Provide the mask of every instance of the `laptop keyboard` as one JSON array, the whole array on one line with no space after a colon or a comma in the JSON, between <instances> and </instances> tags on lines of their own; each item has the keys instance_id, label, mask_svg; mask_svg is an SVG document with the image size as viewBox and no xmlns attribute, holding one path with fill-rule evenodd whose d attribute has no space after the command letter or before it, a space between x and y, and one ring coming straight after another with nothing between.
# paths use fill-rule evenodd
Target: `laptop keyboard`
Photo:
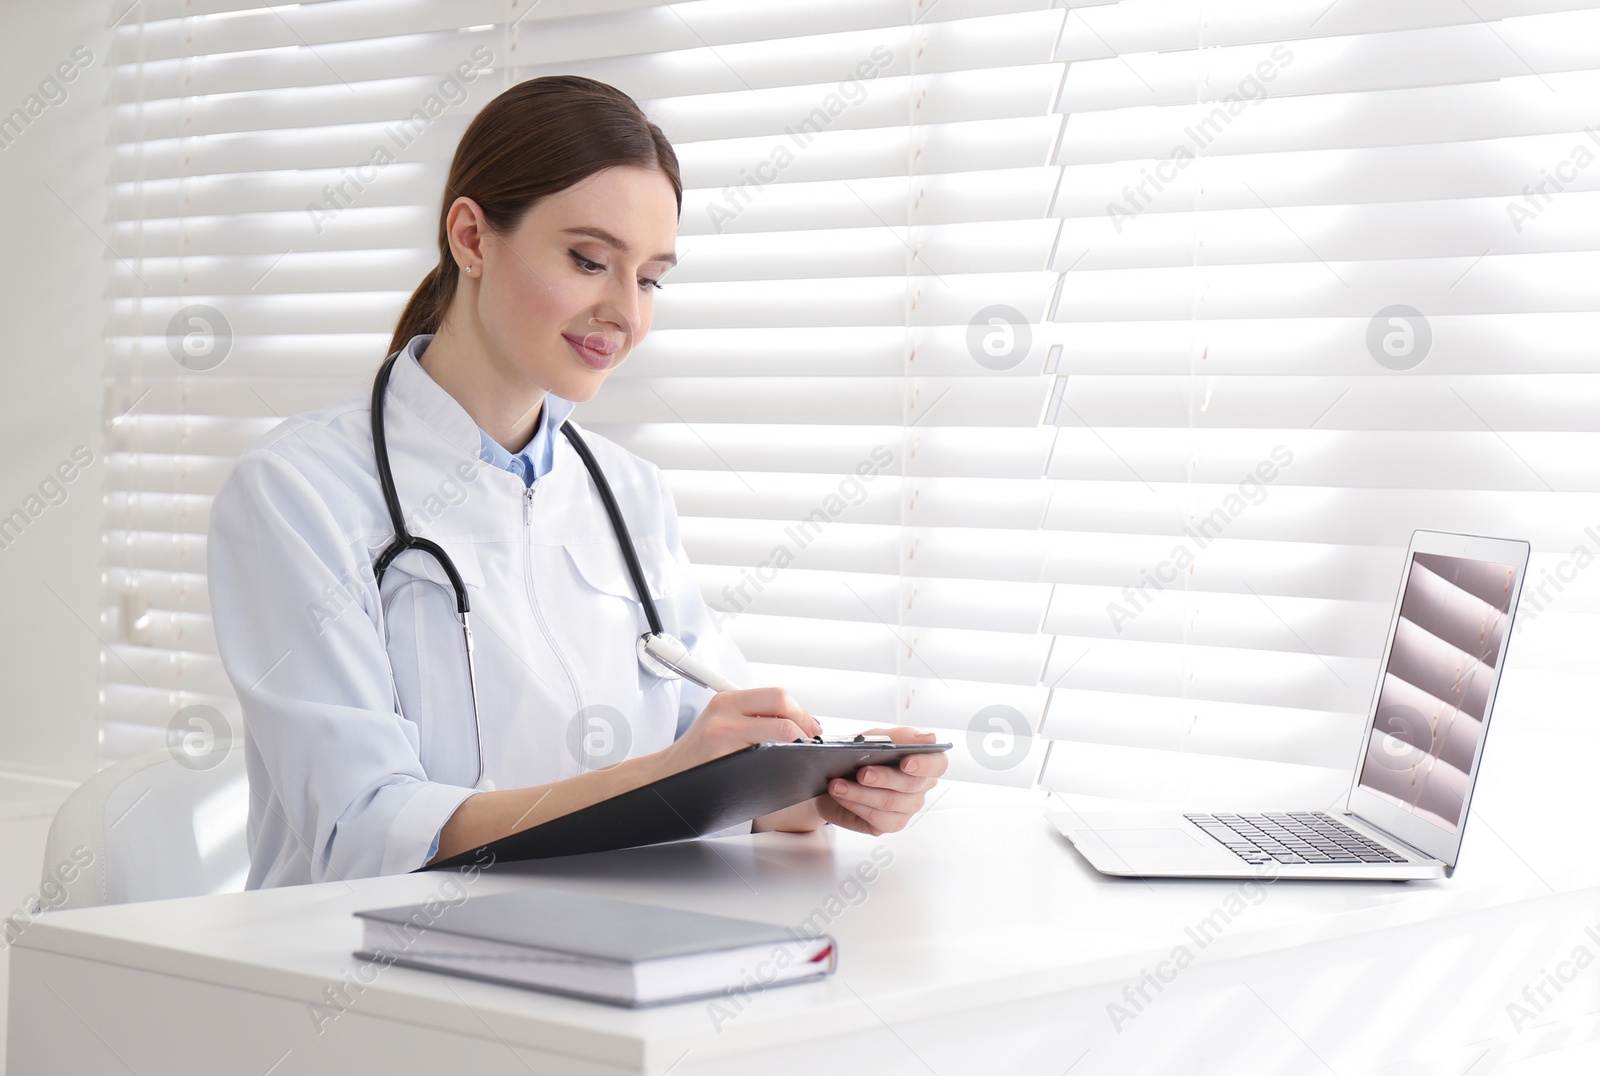
<instances>
[{"instance_id":1,"label":"laptop keyboard","mask_svg":"<svg viewBox=\"0 0 1600 1076\"><path fill-rule=\"evenodd\" d=\"M1188 814L1184 816L1249 864L1347 864L1405 862L1405 858L1319 811L1256 814Z\"/></svg>"}]
</instances>

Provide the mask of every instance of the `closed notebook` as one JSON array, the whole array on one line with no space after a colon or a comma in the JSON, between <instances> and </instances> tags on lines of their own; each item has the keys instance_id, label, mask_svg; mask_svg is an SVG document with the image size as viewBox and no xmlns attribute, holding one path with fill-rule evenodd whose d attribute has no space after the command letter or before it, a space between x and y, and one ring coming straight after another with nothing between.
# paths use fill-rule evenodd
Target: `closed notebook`
<instances>
[{"instance_id":1,"label":"closed notebook","mask_svg":"<svg viewBox=\"0 0 1600 1076\"><path fill-rule=\"evenodd\" d=\"M754 993L773 985L819 978L835 970L838 949L831 935L810 936L771 924L541 888L470 897L458 904L437 902L355 911L365 922L363 948L354 954L364 959L448 973L627 1006L640 1006L721 995L730 990Z\"/></svg>"}]
</instances>

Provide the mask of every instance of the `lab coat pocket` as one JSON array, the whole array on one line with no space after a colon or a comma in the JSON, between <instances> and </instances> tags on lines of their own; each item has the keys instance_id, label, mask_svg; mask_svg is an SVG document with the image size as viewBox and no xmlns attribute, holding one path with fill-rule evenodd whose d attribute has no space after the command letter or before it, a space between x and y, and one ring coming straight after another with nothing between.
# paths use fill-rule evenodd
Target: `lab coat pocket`
<instances>
[{"instance_id":1,"label":"lab coat pocket","mask_svg":"<svg viewBox=\"0 0 1600 1076\"><path fill-rule=\"evenodd\" d=\"M406 731L430 780L467 786L476 782L478 766L478 734L474 726L474 708L463 632L451 578L435 558L415 547L404 551L391 562L382 582L385 636L399 709ZM476 612L484 589L484 576L474 548L458 543L445 547L466 589L469 606Z\"/></svg>"},{"instance_id":2,"label":"lab coat pocket","mask_svg":"<svg viewBox=\"0 0 1600 1076\"><path fill-rule=\"evenodd\" d=\"M648 620L620 548L609 536L607 541L565 544L563 548L576 573L584 621L589 627L585 642L597 660L597 668L637 669L641 704L647 709L654 707L675 713L678 681L665 679L648 672L638 662L635 649L638 638L649 630ZM671 632L675 627L670 614L673 598L685 584L684 572L660 539L642 538L635 541L646 583L663 619L664 630Z\"/></svg>"},{"instance_id":3,"label":"lab coat pocket","mask_svg":"<svg viewBox=\"0 0 1600 1076\"><path fill-rule=\"evenodd\" d=\"M604 542L567 544L563 547L578 573L589 586L600 592L625 599L637 610L641 633L647 629L643 606L621 550L614 540ZM681 567L659 538L641 538L634 541L646 583L653 599L659 604L681 588L684 582Z\"/></svg>"}]
</instances>

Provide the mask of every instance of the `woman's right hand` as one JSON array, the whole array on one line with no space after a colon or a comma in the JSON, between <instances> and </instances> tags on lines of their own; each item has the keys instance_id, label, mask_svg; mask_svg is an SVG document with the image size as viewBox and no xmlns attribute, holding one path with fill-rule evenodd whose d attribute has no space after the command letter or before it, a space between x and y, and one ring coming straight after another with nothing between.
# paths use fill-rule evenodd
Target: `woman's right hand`
<instances>
[{"instance_id":1,"label":"woman's right hand","mask_svg":"<svg viewBox=\"0 0 1600 1076\"><path fill-rule=\"evenodd\" d=\"M787 691L781 688L770 687L725 691L714 695L706 707L679 739L660 752L662 775L676 773L763 741L791 742L797 739L821 735L821 724L794 701Z\"/></svg>"}]
</instances>

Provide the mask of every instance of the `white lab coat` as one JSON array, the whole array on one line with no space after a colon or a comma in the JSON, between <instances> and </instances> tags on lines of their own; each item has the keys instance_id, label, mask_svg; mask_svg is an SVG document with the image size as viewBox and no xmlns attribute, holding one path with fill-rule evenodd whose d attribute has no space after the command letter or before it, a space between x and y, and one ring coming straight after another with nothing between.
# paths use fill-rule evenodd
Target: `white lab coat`
<instances>
[{"instance_id":1,"label":"white lab coat","mask_svg":"<svg viewBox=\"0 0 1600 1076\"><path fill-rule=\"evenodd\" d=\"M378 592L371 566L394 535L375 470L368 389L320 410L293 417L248 446L212 506L208 550L209 588L219 654L241 704L250 797L248 836L252 857L247 889L406 872L428 861L442 825L474 790L478 761L462 636L447 576L415 548L395 557ZM552 470L526 490L522 478L479 461L480 436L472 417L417 364L403 356L395 365L386 396L386 435L400 506L410 531L447 549L467 587L475 641L474 657L486 776L500 789L543 784L662 749L684 733L712 693L687 681L658 678L640 668L634 642L648 625L602 503L581 460L564 436L556 436ZM749 684L746 659L713 621L690 574L670 493L657 467L579 426L616 494L666 631L676 634L704 661L738 683ZM749 823L716 834L750 831Z\"/></svg>"}]
</instances>

